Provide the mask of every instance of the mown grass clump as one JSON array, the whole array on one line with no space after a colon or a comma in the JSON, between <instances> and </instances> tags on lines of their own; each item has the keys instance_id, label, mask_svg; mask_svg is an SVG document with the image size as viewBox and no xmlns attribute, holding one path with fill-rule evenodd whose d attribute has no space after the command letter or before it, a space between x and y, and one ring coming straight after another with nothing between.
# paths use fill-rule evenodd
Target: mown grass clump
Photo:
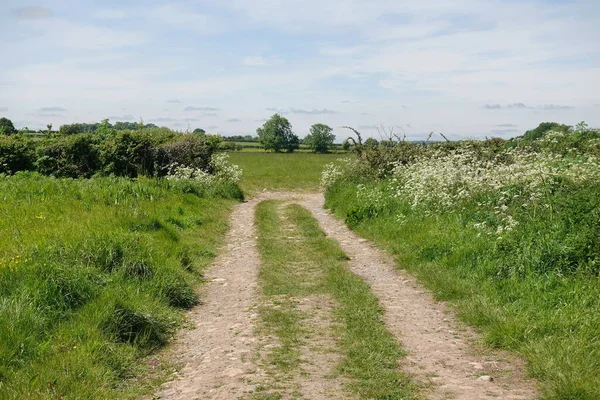
<instances>
[{"instance_id":1,"label":"mown grass clump","mask_svg":"<svg viewBox=\"0 0 600 400\"><path fill-rule=\"evenodd\" d=\"M57 179L32 173L18 173L12 177L0 176L0 398L129 398L140 393L148 383L148 378L139 379L146 366L140 359L166 343L181 320L181 310L193 306L198 300L194 287L201 281L203 268L210 263L226 227L226 217L239 196L239 188L234 184L225 182L217 189L187 181L141 178L134 180L113 177L78 180Z\"/></svg>"},{"instance_id":2,"label":"mown grass clump","mask_svg":"<svg viewBox=\"0 0 600 400\"><path fill-rule=\"evenodd\" d=\"M488 345L517 351L527 359L530 373L541 381L545 399L575 399L588 400L600 398L600 282L600 250L597 239L600 235L600 183L600 162L597 155L598 132L581 126L572 131L548 132L533 140L526 138L508 142L493 141L438 144L431 148L421 144L401 144L388 155L410 148L410 155L387 171L380 169L374 172L369 160L362 160L345 171L329 169L326 204L362 235L380 244L396 255L399 266L412 272L431 289L439 299L450 301L456 307L461 318L481 330Z\"/></svg>"}]
</instances>

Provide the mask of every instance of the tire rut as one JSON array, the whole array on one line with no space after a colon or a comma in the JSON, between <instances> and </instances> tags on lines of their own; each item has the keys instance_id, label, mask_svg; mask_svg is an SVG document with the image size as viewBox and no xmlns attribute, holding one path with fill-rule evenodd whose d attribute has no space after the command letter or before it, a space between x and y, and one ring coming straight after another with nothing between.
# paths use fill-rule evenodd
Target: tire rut
<instances>
[{"instance_id":1,"label":"tire rut","mask_svg":"<svg viewBox=\"0 0 600 400\"><path fill-rule=\"evenodd\" d=\"M421 392L431 399L483 400L500 398L517 400L534 399L540 395L533 380L525 379L524 362L506 352L486 350L484 355L475 344L480 338L475 331L458 322L454 314L444 303L438 302L410 275L394 267L394 259L354 233L342 222L323 209L324 199L321 194L304 195L299 203L311 211L327 235L339 242L342 248L351 259L347 267L368 283L385 311L385 321L388 328L409 354L401 363L404 370L415 377L419 383L426 385Z\"/></svg>"},{"instance_id":2,"label":"tire rut","mask_svg":"<svg viewBox=\"0 0 600 400\"><path fill-rule=\"evenodd\" d=\"M177 341L173 352L185 366L178 374L175 380L164 384L155 398L176 400L205 399L232 399L244 396L255 388L247 379L257 372L251 359L254 355L256 340L254 336L257 315L255 311L257 292L257 277L260 261L256 245L256 235L254 227L254 209L258 201L254 200L236 206L231 216L230 229L225 240L226 245L212 267L206 273L207 284L203 285L201 297L204 303L191 311L188 317L194 326L193 330L185 331Z\"/></svg>"},{"instance_id":3,"label":"tire rut","mask_svg":"<svg viewBox=\"0 0 600 400\"><path fill-rule=\"evenodd\" d=\"M384 310L386 326L409 354L401 362L402 368L414 377L423 387L422 394L431 399L485 400L490 399L532 399L539 396L535 382L525 378L523 362L509 353L497 351L486 351L484 355L475 345L480 338L473 330L457 322L453 312L444 304L436 301L408 274L395 268L393 259L358 236L323 209L323 194L264 192L255 198L236 207L231 217L231 228L226 238L226 247L206 275L208 282L203 288L204 303L192 310L189 317L196 329L182 333L173 350L185 366L178 374L176 380L164 384L155 399L233 399L250 396L264 372L251 360L258 350L260 342L255 336L257 323L257 307L260 298L257 281L261 261L257 249L257 240L254 225L254 208L260 201L269 199L295 202L310 210L326 234L337 241L351 259L348 264L349 269L369 284ZM310 384L322 385L319 381Z\"/></svg>"}]
</instances>

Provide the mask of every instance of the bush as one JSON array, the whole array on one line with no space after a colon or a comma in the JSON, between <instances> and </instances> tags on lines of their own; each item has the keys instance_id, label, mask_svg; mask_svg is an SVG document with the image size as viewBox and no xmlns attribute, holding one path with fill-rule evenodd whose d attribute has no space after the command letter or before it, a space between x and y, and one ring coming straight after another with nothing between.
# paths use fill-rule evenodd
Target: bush
<instances>
[{"instance_id":1,"label":"bush","mask_svg":"<svg viewBox=\"0 0 600 400\"><path fill-rule=\"evenodd\" d=\"M12 136L0 136L0 173L9 174L13 174L19 171L31 170L33 168L35 157L34 145L31 139L27 139L20 135L14 135Z\"/></svg>"},{"instance_id":2,"label":"bush","mask_svg":"<svg viewBox=\"0 0 600 400\"><path fill-rule=\"evenodd\" d=\"M42 142L37 150L38 157L36 163L37 170L43 174L59 177L78 178L88 178L100 170L101 167L98 148L95 137L91 134L77 134L79 135L58 136L47 139Z\"/></svg>"},{"instance_id":3,"label":"bush","mask_svg":"<svg viewBox=\"0 0 600 400\"><path fill-rule=\"evenodd\" d=\"M167 141L173 135L153 135L148 132L142 131L121 131L102 144L100 152L100 159L102 163L104 172L108 174L113 174L117 176L134 177L141 175L153 176L156 171L157 152L156 146Z\"/></svg>"},{"instance_id":4,"label":"bush","mask_svg":"<svg viewBox=\"0 0 600 400\"><path fill-rule=\"evenodd\" d=\"M156 157L157 164L156 173L160 176L165 176L169 172L169 168L173 165L183 165L187 167L198 169L211 173L211 157L217 150L222 142L220 137L200 135L194 135L192 136L186 136L179 140L172 142L166 143L158 147Z\"/></svg>"}]
</instances>

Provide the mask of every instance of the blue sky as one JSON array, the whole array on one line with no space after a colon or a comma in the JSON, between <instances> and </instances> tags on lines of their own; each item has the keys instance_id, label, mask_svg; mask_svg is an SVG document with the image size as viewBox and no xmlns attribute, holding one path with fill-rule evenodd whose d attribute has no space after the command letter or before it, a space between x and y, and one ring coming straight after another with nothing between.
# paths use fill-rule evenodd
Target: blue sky
<instances>
[{"instance_id":1,"label":"blue sky","mask_svg":"<svg viewBox=\"0 0 600 400\"><path fill-rule=\"evenodd\" d=\"M4 58L0 66L0 113L13 120L18 127L36 128L73 122L93 122L103 119L151 122L180 130L199 127L224 134L251 134L275 111L288 117L298 135L303 137L313 123L331 124L340 139L348 134L338 127L349 124L369 136L379 137L378 126L392 127L412 140L424 137L433 130L451 137L515 136L545 120L574 124L582 120L593 126L600 125L600 3L596 0L485 1L481 0L360 1L348 0L112 1L63 0L34 3L4 0L0 6L0 44Z\"/></svg>"}]
</instances>

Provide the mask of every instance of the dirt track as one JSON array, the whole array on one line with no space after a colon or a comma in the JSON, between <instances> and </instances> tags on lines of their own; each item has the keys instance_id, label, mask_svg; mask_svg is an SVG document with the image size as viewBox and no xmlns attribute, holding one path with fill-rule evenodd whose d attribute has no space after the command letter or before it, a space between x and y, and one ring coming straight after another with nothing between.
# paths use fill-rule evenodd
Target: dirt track
<instances>
[{"instance_id":1,"label":"dirt track","mask_svg":"<svg viewBox=\"0 0 600 400\"><path fill-rule=\"evenodd\" d=\"M523 364L509 354L489 351L484 354L476 345L479 335L458 322L449 308L433 299L411 276L394 268L393 259L356 235L322 208L323 199L322 194L264 193L251 201L238 205L231 217L231 229L226 238L226 246L206 276L208 283L204 286L202 296L203 304L192 310L189 317L197 329L183 332L174 347L174 353L186 365L174 380L163 385L157 397L163 399L224 399L249 398L263 372L252 360L262 338L256 338L255 320L259 297L257 281L260 259L256 247L256 233L254 229L254 208L261 200L274 199L296 202L311 211L328 236L338 241L350 259L348 268L368 283L384 308L386 326L409 354L399 362L402 368L413 376L422 389L423 396L430 399L534 399L538 394L532 381L524 379ZM342 391L338 393L340 399L353 398ZM302 398L315 399L314 393Z\"/></svg>"}]
</instances>

